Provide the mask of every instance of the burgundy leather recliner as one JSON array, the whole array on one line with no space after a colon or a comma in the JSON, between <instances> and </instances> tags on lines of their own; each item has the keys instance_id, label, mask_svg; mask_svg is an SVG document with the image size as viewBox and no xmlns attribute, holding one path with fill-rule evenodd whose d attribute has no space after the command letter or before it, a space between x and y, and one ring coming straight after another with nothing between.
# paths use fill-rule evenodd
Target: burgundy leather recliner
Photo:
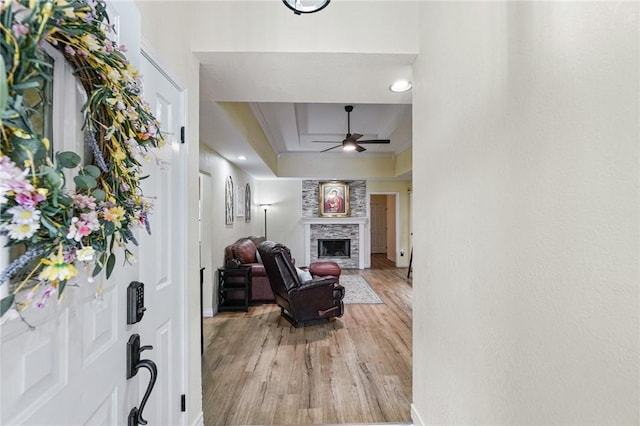
<instances>
[{"instance_id":1,"label":"burgundy leather recliner","mask_svg":"<svg viewBox=\"0 0 640 426\"><path fill-rule=\"evenodd\" d=\"M342 316L344 312L343 298L345 293L344 287L339 284L337 276L312 277L310 281L301 282L293 263L289 249L284 245L270 241L263 241L257 247L277 303L281 308L281 315L295 327L314 324L321 322L326 322L333 318Z\"/></svg>"}]
</instances>

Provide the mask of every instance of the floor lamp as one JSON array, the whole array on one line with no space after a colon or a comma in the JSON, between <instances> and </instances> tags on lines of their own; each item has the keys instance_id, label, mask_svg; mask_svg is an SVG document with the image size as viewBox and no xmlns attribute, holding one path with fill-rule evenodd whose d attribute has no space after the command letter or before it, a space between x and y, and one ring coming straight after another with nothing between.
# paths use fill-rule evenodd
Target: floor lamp
<instances>
[{"instance_id":1,"label":"floor lamp","mask_svg":"<svg viewBox=\"0 0 640 426\"><path fill-rule=\"evenodd\" d=\"M269 203L264 203L259 205L264 209L264 234L266 240L267 238L267 212L268 208L272 205Z\"/></svg>"}]
</instances>

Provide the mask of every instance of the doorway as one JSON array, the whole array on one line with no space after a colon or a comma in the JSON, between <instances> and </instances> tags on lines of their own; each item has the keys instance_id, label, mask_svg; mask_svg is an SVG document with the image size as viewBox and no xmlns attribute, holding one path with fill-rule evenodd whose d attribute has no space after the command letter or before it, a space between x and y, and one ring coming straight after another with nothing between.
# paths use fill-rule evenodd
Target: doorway
<instances>
[{"instance_id":1,"label":"doorway","mask_svg":"<svg viewBox=\"0 0 640 426\"><path fill-rule=\"evenodd\" d=\"M397 211L398 193L375 193L370 195L369 207L370 215L370 253L372 256L381 254L385 255L387 259L397 265L398 229Z\"/></svg>"}]
</instances>

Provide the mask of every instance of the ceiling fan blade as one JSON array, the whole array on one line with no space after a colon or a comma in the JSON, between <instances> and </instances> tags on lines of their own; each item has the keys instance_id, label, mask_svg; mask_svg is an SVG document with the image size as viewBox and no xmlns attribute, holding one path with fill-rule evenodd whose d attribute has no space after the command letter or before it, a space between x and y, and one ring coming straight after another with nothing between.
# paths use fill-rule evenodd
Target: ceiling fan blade
<instances>
[{"instance_id":1,"label":"ceiling fan blade","mask_svg":"<svg viewBox=\"0 0 640 426\"><path fill-rule=\"evenodd\" d=\"M374 140L364 140L357 142L360 144L364 143L375 144L389 144L391 140L387 139L376 139Z\"/></svg>"},{"instance_id":2,"label":"ceiling fan blade","mask_svg":"<svg viewBox=\"0 0 640 426\"><path fill-rule=\"evenodd\" d=\"M355 141L359 139L364 136L362 134L354 133L356 134L352 134L346 138L346 140L350 140Z\"/></svg>"},{"instance_id":3,"label":"ceiling fan blade","mask_svg":"<svg viewBox=\"0 0 640 426\"><path fill-rule=\"evenodd\" d=\"M342 142L340 141L317 141L315 140L311 142L316 143L328 143L339 144Z\"/></svg>"},{"instance_id":4,"label":"ceiling fan blade","mask_svg":"<svg viewBox=\"0 0 640 426\"><path fill-rule=\"evenodd\" d=\"M359 145L356 145L356 151L358 152L362 152L366 150L365 148Z\"/></svg>"},{"instance_id":5,"label":"ceiling fan blade","mask_svg":"<svg viewBox=\"0 0 640 426\"><path fill-rule=\"evenodd\" d=\"M338 145L337 145L333 147L320 151L321 152L325 152L338 148L343 146L340 144Z\"/></svg>"}]
</instances>

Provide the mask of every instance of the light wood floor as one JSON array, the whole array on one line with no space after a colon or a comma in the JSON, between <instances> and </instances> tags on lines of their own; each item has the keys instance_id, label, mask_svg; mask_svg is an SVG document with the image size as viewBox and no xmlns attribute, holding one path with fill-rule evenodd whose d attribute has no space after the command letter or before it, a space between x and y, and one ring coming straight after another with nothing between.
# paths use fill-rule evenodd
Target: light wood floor
<instances>
[{"instance_id":1,"label":"light wood floor","mask_svg":"<svg viewBox=\"0 0 640 426\"><path fill-rule=\"evenodd\" d=\"M343 270L343 274L358 274L363 275L385 304L346 304L344 316L330 323L295 329L280 316L278 306L268 304L251 307L248 312L225 312L204 320L205 352L203 356L203 404L205 425L280 425L378 423L411 423L410 412L412 381L412 297L411 280L406 278L407 268L396 268L382 256L374 255L371 270Z\"/></svg>"}]
</instances>

